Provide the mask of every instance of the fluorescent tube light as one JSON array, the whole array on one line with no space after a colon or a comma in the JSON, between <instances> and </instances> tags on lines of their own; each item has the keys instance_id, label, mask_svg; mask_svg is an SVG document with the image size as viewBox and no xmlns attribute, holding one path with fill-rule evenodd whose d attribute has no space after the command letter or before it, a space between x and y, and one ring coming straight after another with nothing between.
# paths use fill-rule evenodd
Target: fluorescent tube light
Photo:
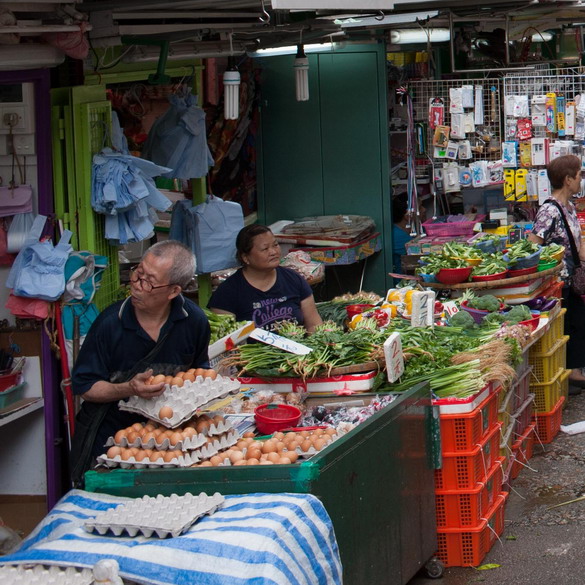
<instances>
[{"instance_id":1,"label":"fluorescent tube light","mask_svg":"<svg viewBox=\"0 0 585 585\"><path fill-rule=\"evenodd\" d=\"M282 55L295 54L297 53L297 45L290 45L292 46L272 47L274 48L259 49L247 55L251 57L262 57ZM304 51L305 53L316 52L321 52L333 50L334 44L330 42L317 44L307 44L303 45Z\"/></svg>"},{"instance_id":2,"label":"fluorescent tube light","mask_svg":"<svg viewBox=\"0 0 585 585\"><path fill-rule=\"evenodd\" d=\"M427 29L396 29L390 31L390 42L393 44L405 44L433 42L444 42L450 40L450 31L446 28L429 28Z\"/></svg>"}]
</instances>

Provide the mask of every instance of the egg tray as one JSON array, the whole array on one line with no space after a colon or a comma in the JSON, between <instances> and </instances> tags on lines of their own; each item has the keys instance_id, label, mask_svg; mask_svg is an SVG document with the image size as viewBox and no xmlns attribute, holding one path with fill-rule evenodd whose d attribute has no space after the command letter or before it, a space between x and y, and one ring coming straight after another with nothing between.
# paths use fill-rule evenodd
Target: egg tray
<instances>
[{"instance_id":1,"label":"egg tray","mask_svg":"<svg viewBox=\"0 0 585 585\"><path fill-rule=\"evenodd\" d=\"M212 443L204 446L194 452L194 454L202 460L208 459L213 456L237 443L240 438L239 433L235 430L233 430Z\"/></svg>"},{"instance_id":2,"label":"egg tray","mask_svg":"<svg viewBox=\"0 0 585 585\"><path fill-rule=\"evenodd\" d=\"M159 538L176 537L186 531L196 520L204 515L213 513L224 503L224 497L217 492L211 496L201 492L198 496L190 493L180 496L176 494L169 496L156 495L156 497L144 496L100 513L96 517L85 522L84 527L86 531L104 535L110 531L116 536L120 536L125 533L134 538L139 533L148 538L155 535Z\"/></svg>"},{"instance_id":3,"label":"egg tray","mask_svg":"<svg viewBox=\"0 0 585 585\"><path fill-rule=\"evenodd\" d=\"M127 400L121 400L118 404L120 409L141 414L158 422L168 428L175 428L193 416L198 409L217 399L224 398L229 394L237 391L240 387L240 382L228 377L217 376L215 380L198 377L195 382L186 381L182 387L174 386L167 386L161 395L154 399L146 399L136 396L132 396ZM170 418L159 419L159 412L164 405L172 408L174 415Z\"/></svg>"},{"instance_id":4,"label":"egg tray","mask_svg":"<svg viewBox=\"0 0 585 585\"><path fill-rule=\"evenodd\" d=\"M39 564L31 567L30 565L0 565L0 583L8 585L92 585L94 582L93 572L89 569L78 569L74 567L44 566Z\"/></svg>"},{"instance_id":5,"label":"egg tray","mask_svg":"<svg viewBox=\"0 0 585 585\"><path fill-rule=\"evenodd\" d=\"M101 455L97 457L97 461L98 465L110 468L119 467L123 469L136 468L136 469L155 468L189 467L200 461L196 451L193 451L180 457L174 457L170 462L165 462L160 458L152 462L150 458L146 458L141 461L136 461L135 457L131 457L124 461L119 454L114 458L108 458L106 454Z\"/></svg>"},{"instance_id":6,"label":"egg tray","mask_svg":"<svg viewBox=\"0 0 585 585\"><path fill-rule=\"evenodd\" d=\"M206 444L207 438L204 434L200 433L187 439L178 442L174 445L171 444L170 439L166 438L161 443L157 443L153 438L150 439L144 443L140 437L130 444L125 436L120 442L116 442L114 437L109 437L105 445L105 447L117 446L127 448L135 447L145 449L155 449L160 451L173 450L191 451L197 449L203 445Z\"/></svg>"}]
</instances>

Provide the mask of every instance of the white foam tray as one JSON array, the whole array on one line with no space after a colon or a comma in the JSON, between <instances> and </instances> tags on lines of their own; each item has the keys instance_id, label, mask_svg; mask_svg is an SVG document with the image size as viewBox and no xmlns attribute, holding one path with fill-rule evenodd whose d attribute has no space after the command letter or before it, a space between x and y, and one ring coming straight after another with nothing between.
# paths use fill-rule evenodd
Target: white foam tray
<instances>
[{"instance_id":1,"label":"white foam tray","mask_svg":"<svg viewBox=\"0 0 585 585\"><path fill-rule=\"evenodd\" d=\"M105 466L109 468L120 467L123 469L136 468L136 469L151 468L189 467L194 464L199 462L198 451L193 451L180 457L176 457L167 463L161 459L163 458L152 461L148 457L140 461L136 461L135 457L131 457L124 461L119 454L114 458L108 458L106 454L101 455L97 457L97 461L98 465ZM163 457L163 452L160 452L160 456Z\"/></svg>"},{"instance_id":2,"label":"white foam tray","mask_svg":"<svg viewBox=\"0 0 585 585\"><path fill-rule=\"evenodd\" d=\"M74 567L70 567L64 568L56 566L51 566L35 565L33 568L28 565L2 565L0 568L0 582L4 585L92 585L94 582L92 570L88 569L78 569Z\"/></svg>"},{"instance_id":3,"label":"white foam tray","mask_svg":"<svg viewBox=\"0 0 585 585\"><path fill-rule=\"evenodd\" d=\"M101 536L110 531L117 536L127 533L131 537L141 534L148 538L154 535L160 538L164 538L168 536L177 537L190 527L197 519L206 514L212 514L224 501L224 497L217 492L210 497L202 491L198 496L188 493L182 496L175 494L167 497L160 495L154 497L144 496L101 513L94 518L85 522L84 526L87 532L97 531Z\"/></svg>"},{"instance_id":4,"label":"white foam tray","mask_svg":"<svg viewBox=\"0 0 585 585\"><path fill-rule=\"evenodd\" d=\"M156 398L149 400L135 396L130 397L127 401L123 400L118 402L120 409L141 414L169 428L175 428L193 416L198 409L217 399L224 398L229 394L238 391L240 387L240 382L231 378L219 376L214 380L198 376L195 382L186 381L182 387L172 386L167 386L162 394ZM159 419L159 412L164 405L172 408L174 415L170 418Z\"/></svg>"}]
</instances>

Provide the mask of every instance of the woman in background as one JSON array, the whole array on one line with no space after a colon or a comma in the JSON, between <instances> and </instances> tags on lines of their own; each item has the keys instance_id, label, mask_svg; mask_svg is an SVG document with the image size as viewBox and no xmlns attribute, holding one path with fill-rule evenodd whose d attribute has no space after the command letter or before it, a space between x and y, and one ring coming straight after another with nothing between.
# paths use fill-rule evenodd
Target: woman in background
<instances>
[{"instance_id":1,"label":"woman in background","mask_svg":"<svg viewBox=\"0 0 585 585\"><path fill-rule=\"evenodd\" d=\"M573 155L566 155L554 159L547 167L547 173L552 189L552 197L541 205L537 213L532 232L527 237L530 241L543 245L555 243L565 246L564 264L560 276L565 284L563 288L563 304L567 309L564 322L565 329L564 333L570 336L567 346L566 367L572 369L569 379L571 394L578 394L585 385L585 376L582 370L585 366L585 305L581 297L573 292L569 284L570 276L574 269L574 261L572 256L570 242L565 225L569 225L581 261L585 262L585 247L582 242L580 225L571 198L581 189L581 159Z\"/></svg>"},{"instance_id":2,"label":"woman in background","mask_svg":"<svg viewBox=\"0 0 585 585\"><path fill-rule=\"evenodd\" d=\"M317 309L311 288L302 276L290 269L280 266L280 247L276 238L267 226L259 225L251 225L243 228L239 233L236 240L237 257L243 267L220 285L212 295L207 307L215 313L233 314L238 321L246 320L252 321L260 328L272 330L279 321L294 321L306 328L311 333L322 321Z\"/></svg>"}]
</instances>

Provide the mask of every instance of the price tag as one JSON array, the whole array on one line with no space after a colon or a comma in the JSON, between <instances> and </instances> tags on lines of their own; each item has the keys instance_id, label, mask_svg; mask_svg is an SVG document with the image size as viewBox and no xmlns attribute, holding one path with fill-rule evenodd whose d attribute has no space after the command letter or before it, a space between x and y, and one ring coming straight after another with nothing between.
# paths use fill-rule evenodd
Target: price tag
<instances>
[{"instance_id":1,"label":"price tag","mask_svg":"<svg viewBox=\"0 0 585 585\"><path fill-rule=\"evenodd\" d=\"M404 371L404 360L402 351L402 347L400 335L398 332L393 332L383 344L387 370L387 377L389 382L392 383L399 379Z\"/></svg>"},{"instance_id":2,"label":"price tag","mask_svg":"<svg viewBox=\"0 0 585 585\"><path fill-rule=\"evenodd\" d=\"M434 323L434 316L435 292L431 290L432 291L415 291L412 296L412 310L411 325L414 327L432 327Z\"/></svg>"},{"instance_id":3,"label":"price tag","mask_svg":"<svg viewBox=\"0 0 585 585\"><path fill-rule=\"evenodd\" d=\"M311 352L312 348L309 347L269 331L259 328L255 328L250 335L251 338L276 347L288 352L299 355L305 355Z\"/></svg>"},{"instance_id":4,"label":"price tag","mask_svg":"<svg viewBox=\"0 0 585 585\"><path fill-rule=\"evenodd\" d=\"M450 317L456 313L460 310L457 304L453 301L447 301L443 303L443 306L446 317Z\"/></svg>"}]
</instances>

